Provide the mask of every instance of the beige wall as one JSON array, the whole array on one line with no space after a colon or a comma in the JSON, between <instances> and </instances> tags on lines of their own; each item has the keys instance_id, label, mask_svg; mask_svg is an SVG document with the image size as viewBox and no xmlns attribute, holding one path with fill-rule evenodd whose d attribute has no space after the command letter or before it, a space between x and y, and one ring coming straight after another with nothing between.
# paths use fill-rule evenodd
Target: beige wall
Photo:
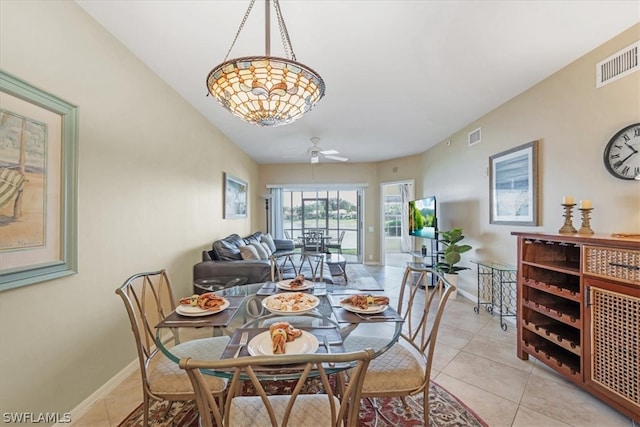
<instances>
[{"instance_id":1,"label":"beige wall","mask_svg":"<svg viewBox=\"0 0 640 427\"><path fill-rule=\"evenodd\" d=\"M249 182L257 182L258 166L138 60L72 1L19 2L3 0L0 4L0 61L2 69L79 107L79 180L78 275L0 293L0 413L29 411L38 412L71 410L135 358L132 337L122 302L113 292L128 276L137 272L167 268L179 295L191 292L192 267L201 257L200 251L216 239L232 232L247 233L256 228L259 194L253 187L250 200L251 220L222 220L222 172L226 171Z\"/></svg>"},{"instance_id":2,"label":"beige wall","mask_svg":"<svg viewBox=\"0 0 640 427\"><path fill-rule=\"evenodd\" d=\"M464 256L468 260L474 258L516 263L515 238L509 234L513 231L556 232L563 224L562 197L570 194L575 200L590 199L593 203L591 226L597 234L610 234L616 232L640 233L640 182L619 180L611 176L603 166L603 150L608 140L621 128L640 121L640 71L598 89L595 88L595 64L640 39L640 23L633 27L451 136L423 154L417 180L422 182L422 194L417 190L415 196L437 194L441 227L462 226L474 251ZM487 171L491 155L534 140L539 140L539 227L527 227L489 224L489 179ZM463 272L460 276L460 287L475 295L475 272ZM467 146L467 134L478 127L482 127L482 142L471 147ZM574 226L580 228L580 220L574 217Z\"/></svg>"},{"instance_id":3,"label":"beige wall","mask_svg":"<svg viewBox=\"0 0 640 427\"><path fill-rule=\"evenodd\" d=\"M113 291L127 276L139 271L168 268L179 294L190 292L191 268L211 241L235 231L241 234L263 228L265 207L260 197L268 184L299 183L365 183L365 227L374 226L375 233L365 233L365 254L379 261L380 183L416 179L416 196L437 194L443 227L462 226L475 250L464 260L479 257L515 263L515 240L509 232L518 229L554 232L562 225L560 204L563 194L594 201L593 227L597 232L640 231L640 184L613 179L602 167L602 151L607 140L621 127L640 120L640 72L598 90L594 86L595 63L640 38L640 24L455 134L424 154L372 164L266 165L259 167L72 2L32 2L0 1L0 63L3 70L80 107L79 274L70 277L0 293L0 411L69 411L135 358L131 336L122 304ZM488 157L534 139L540 140L540 227L490 226L488 210ZM250 215L248 220L222 220L222 175L223 170L250 182ZM472 147L466 145L467 132L482 125L482 143ZM460 284L473 293L474 272L463 272Z\"/></svg>"}]
</instances>

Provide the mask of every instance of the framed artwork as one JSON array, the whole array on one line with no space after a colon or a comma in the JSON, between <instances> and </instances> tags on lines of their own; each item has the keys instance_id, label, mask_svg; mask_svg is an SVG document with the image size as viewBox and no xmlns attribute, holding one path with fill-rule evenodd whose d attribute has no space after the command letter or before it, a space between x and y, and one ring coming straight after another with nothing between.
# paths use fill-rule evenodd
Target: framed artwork
<instances>
[{"instance_id":1,"label":"framed artwork","mask_svg":"<svg viewBox=\"0 0 640 427\"><path fill-rule=\"evenodd\" d=\"M538 178L537 163L537 147L538 141L533 141L494 155L490 157L490 224L499 224L533 226L538 225L537 204L537 182Z\"/></svg>"},{"instance_id":2,"label":"framed artwork","mask_svg":"<svg viewBox=\"0 0 640 427\"><path fill-rule=\"evenodd\" d=\"M224 173L224 181L225 185L224 192L224 219L247 218L247 194L248 186L246 182L241 180L226 173Z\"/></svg>"},{"instance_id":3,"label":"framed artwork","mask_svg":"<svg viewBox=\"0 0 640 427\"><path fill-rule=\"evenodd\" d=\"M63 277L77 272L77 186L78 115L77 107L0 70L0 291Z\"/></svg>"}]
</instances>

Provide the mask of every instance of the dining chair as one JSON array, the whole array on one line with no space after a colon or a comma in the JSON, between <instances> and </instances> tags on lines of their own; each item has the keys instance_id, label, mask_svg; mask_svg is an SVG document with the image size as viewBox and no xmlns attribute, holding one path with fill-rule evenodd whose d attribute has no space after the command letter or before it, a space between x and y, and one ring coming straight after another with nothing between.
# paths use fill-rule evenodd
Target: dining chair
<instances>
[{"instance_id":1,"label":"dining chair","mask_svg":"<svg viewBox=\"0 0 640 427\"><path fill-rule=\"evenodd\" d=\"M316 252L303 252L302 255L301 264L298 273L300 274L304 274L307 279L313 282L322 282L324 277L325 254Z\"/></svg>"},{"instance_id":2,"label":"dining chair","mask_svg":"<svg viewBox=\"0 0 640 427\"><path fill-rule=\"evenodd\" d=\"M175 361L168 359L156 346L155 326L176 308L176 302L167 272L163 269L158 271L139 273L130 277L115 291L123 300L135 339L143 390L144 426L149 425L149 408L151 400L184 401L196 399L188 378ZM178 329L164 340L165 345L176 344L174 348L178 354L198 354L210 357L220 357L230 339L226 337L212 337L181 343ZM211 395L221 400L227 384L225 379L214 377L208 377L204 386Z\"/></svg>"},{"instance_id":3,"label":"dining chair","mask_svg":"<svg viewBox=\"0 0 640 427\"><path fill-rule=\"evenodd\" d=\"M433 270L408 266L405 271L400 289L397 310L404 320L403 328L398 342L385 352L371 361L366 374L361 395L371 402L378 416L385 418L379 409L376 398L395 396L401 399L406 411L411 411L405 398L422 393L423 400L424 425L429 425L429 390L431 370L438 331L447 300L456 288L444 280L439 273ZM344 342L346 351L367 347L380 348L385 342L376 337L349 335ZM438 278L436 285L428 288L429 276L433 274Z\"/></svg>"},{"instance_id":4,"label":"dining chair","mask_svg":"<svg viewBox=\"0 0 640 427\"><path fill-rule=\"evenodd\" d=\"M328 354L324 353L251 356L208 361L185 358L180 360L179 366L186 370L194 389L202 426L209 427L213 425L231 427L293 426L297 427L342 426L356 426L360 405L360 395L363 377L369 363L376 353L371 348L354 352ZM264 387L265 379L261 377L261 372L273 365L274 370L281 371L284 365L295 365L297 378L288 395L268 395ZM227 371L232 374L223 409L206 389L206 370ZM345 364L353 364L345 388L333 390L329 377L331 369L330 364ZM304 394L303 387L308 378L319 377L325 393ZM249 381L256 390L255 395L247 396L242 395L242 381ZM277 373L270 377L277 380ZM341 370L337 375L344 375Z\"/></svg>"},{"instance_id":5,"label":"dining chair","mask_svg":"<svg viewBox=\"0 0 640 427\"><path fill-rule=\"evenodd\" d=\"M293 258L293 254L289 253L282 254L275 254L270 256L271 274L271 281L282 281L284 276L286 275L294 277L298 274L299 270L299 266L296 266Z\"/></svg>"},{"instance_id":6,"label":"dining chair","mask_svg":"<svg viewBox=\"0 0 640 427\"><path fill-rule=\"evenodd\" d=\"M342 254L342 244L346 231L342 230L340 233L339 237L335 240L330 240L327 244L326 242L325 247L327 250L332 249L337 249L339 254Z\"/></svg>"}]
</instances>

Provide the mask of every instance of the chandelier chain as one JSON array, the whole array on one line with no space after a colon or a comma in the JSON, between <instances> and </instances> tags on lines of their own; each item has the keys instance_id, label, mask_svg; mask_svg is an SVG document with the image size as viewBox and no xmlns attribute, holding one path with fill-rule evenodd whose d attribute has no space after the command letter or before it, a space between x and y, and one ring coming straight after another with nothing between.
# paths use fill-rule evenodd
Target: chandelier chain
<instances>
[{"instance_id":1,"label":"chandelier chain","mask_svg":"<svg viewBox=\"0 0 640 427\"><path fill-rule=\"evenodd\" d=\"M242 20L238 30L227 53L224 58L223 63L226 62L239 36L239 35L243 28L255 2L255 0L251 0L248 8Z\"/></svg>"},{"instance_id":2,"label":"chandelier chain","mask_svg":"<svg viewBox=\"0 0 640 427\"><path fill-rule=\"evenodd\" d=\"M278 24L283 45L285 51L286 57L296 61L296 59L285 22L284 21L280 7L279 0L273 0L277 16Z\"/></svg>"}]
</instances>

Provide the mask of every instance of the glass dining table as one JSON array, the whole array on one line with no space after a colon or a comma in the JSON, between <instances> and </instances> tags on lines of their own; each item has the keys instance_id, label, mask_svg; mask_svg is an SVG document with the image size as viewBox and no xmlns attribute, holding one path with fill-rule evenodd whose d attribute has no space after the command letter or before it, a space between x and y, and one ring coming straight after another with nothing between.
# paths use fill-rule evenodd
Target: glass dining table
<instances>
[{"instance_id":1,"label":"glass dining table","mask_svg":"<svg viewBox=\"0 0 640 427\"><path fill-rule=\"evenodd\" d=\"M214 293L224 299L221 311L205 313L197 307L179 306L156 326L156 344L162 353L177 364L183 356L201 360L214 360L239 356L273 355L269 326L277 322L286 322L303 333L285 346L285 353L334 353L345 352L345 342L354 336L373 336L374 350L377 356L383 353L396 343L402 329L403 319L391 305L370 305L365 310L340 302L354 295L384 296L384 291L361 291L343 286L315 282L305 282L303 287L294 291L288 288L289 281L271 282L243 285L219 289ZM296 369L282 369L277 372L265 371L264 379L275 380L296 378ZM300 313L287 304L292 300L302 300L305 305ZM230 378L232 372L202 371L207 374ZM337 372L351 367L339 364L330 368L328 372ZM240 343L243 335L247 338L245 343Z\"/></svg>"}]
</instances>

